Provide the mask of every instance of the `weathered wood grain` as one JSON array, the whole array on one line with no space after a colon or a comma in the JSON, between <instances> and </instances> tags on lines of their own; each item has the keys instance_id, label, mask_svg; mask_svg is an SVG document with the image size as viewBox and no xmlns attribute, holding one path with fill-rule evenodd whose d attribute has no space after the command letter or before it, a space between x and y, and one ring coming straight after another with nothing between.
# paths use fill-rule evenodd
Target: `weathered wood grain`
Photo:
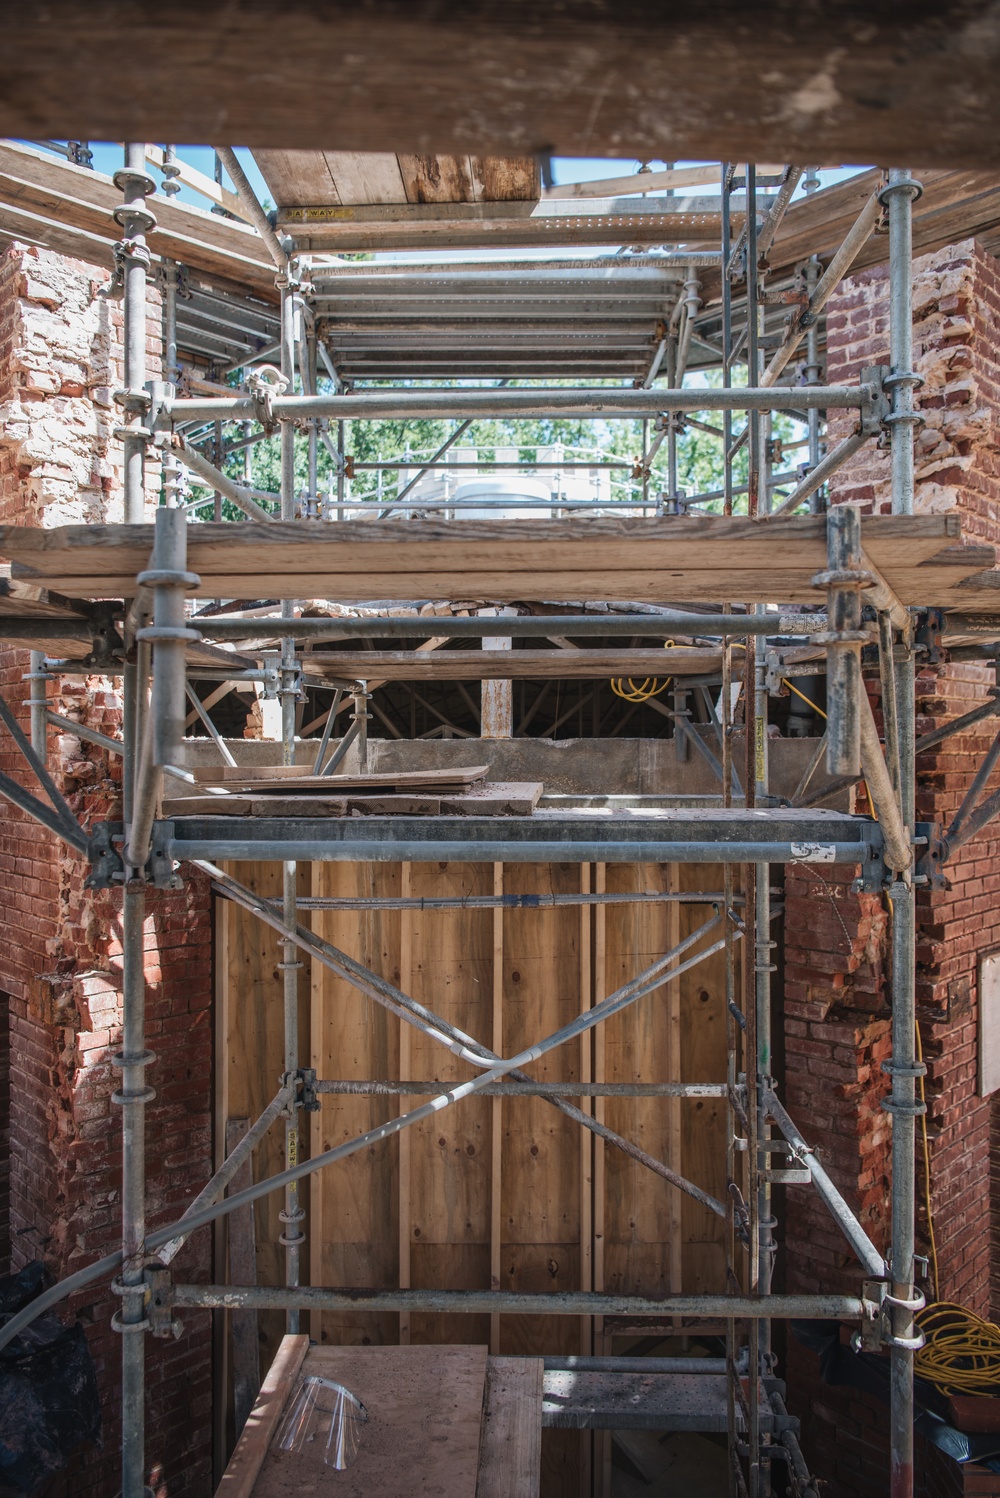
<instances>
[{"instance_id":1,"label":"weathered wood grain","mask_svg":"<svg viewBox=\"0 0 1000 1498\"><path fill-rule=\"evenodd\" d=\"M253 145L310 147L333 140L339 150L508 153L702 160L909 161L936 166L1000 165L1000 110L994 85L998 43L987 0L914 6L886 0L814 10L786 1L713 2L681 10L648 0L619 0L614 6L574 0L551 10L525 0L450 0L432 5L405 0L373 0L364 7L338 0L320 6L295 0L276 15L262 0L224 8L181 0L164 9L97 0L88 6L54 0L45 6L12 8L0 70L0 129L6 136L61 139L234 140ZM142 57L142 87L109 87L109 58Z\"/></svg>"}]
</instances>

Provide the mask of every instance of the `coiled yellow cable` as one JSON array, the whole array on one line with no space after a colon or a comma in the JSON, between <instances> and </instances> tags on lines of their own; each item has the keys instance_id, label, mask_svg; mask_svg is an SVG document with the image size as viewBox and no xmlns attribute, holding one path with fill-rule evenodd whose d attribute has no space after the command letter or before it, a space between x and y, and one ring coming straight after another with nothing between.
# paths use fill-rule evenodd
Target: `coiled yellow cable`
<instances>
[{"instance_id":1,"label":"coiled yellow cable","mask_svg":"<svg viewBox=\"0 0 1000 1498\"><path fill-rule=\"evenodd\" d=\"M628 702L640 704L661 694L671 683L672 677L665 678L661 684L658 677L647 677L641 685L637 686L632 678L619 677L610 679L610 685L613 693ZM674 640L666 640L663 649L674 648ZM622 685L627 681L627 688Z\"/></svg>"},{"instance_id":2,"label":"coiled yellow cable","mask_svg":"<svg viewBox=\"0 0 1000 1498\"><path fill-rule=\"evenodd\" d=\"M915 1354L914 1370L917 1375L930 1381L940 1393L988 1396L1000 1395L1000 1327L960 1305L949 1302L936 1302L918 1312L915 1319L926 1339L926 1345Z\"/></svg>"}]
</instances>

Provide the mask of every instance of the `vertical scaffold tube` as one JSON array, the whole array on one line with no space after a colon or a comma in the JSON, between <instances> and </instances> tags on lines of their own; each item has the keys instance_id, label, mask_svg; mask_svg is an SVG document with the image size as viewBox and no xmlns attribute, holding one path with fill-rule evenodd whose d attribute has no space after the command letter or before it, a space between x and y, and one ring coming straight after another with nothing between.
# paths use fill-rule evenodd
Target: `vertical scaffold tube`
<instances>
[{"instance_id":1,"label":"vertical scaffold tube","mask_svg":"<svg viewBox=\"0 0 1000 1498\"><path fill-rule=\"evenodd\" d=\"M286 938L282 941L284 957L280 966L283 982L284 1070L287 1085L299 1068L298 995L300 963L293 940ZM280 681L283 765L294 765L296 748L296 715L298 688L293 637L282 639ZM305 1216L300 1204L298 1183L286 1186L284 1209L279 1215L285 1227L280 1240L285 1249L286 1285L293 1286L300 1284L300 1248L305 1239L301 1224ZM279 274L278 280L281 296L281 370L289 390L293 387L295 368L295 294L290 275ZM291 422L282 422L280 436L280 501L282 522L295 520L295 428ZM287 931L294 931L297 923L297 864L293 861L283 862L283 920ZM293 1168L299 1161L298 1114L294 1089L285 1120L285 1168ZM300 1313L296 1308L287 1313L287 1331L291 1334L299 1333ZM296 607L293 600L282 602L282 618L294 618Z\"/></svg>"},{"instance_id":2,"label":"vertical scaffold tube","mask_svg":"<svg viewBox=\"0 0 1000 1498\"><path fill-rule=\"evenodd\" d=\"M145 1082L145 1067L152 1058L146 1051L144 961L145 891L141 880L129 880L123 890L123 1001L122 1050L114 1059L121 1072L121 1087L112 1097L122 1108L123 1179L122 1184L122 1273L116 1287L121 1292L121 1307L112 1324L122 1333L122 1498L143 1498L149 1491L145 1484L144 1423L145 1385L145 1105L152 1095ZM124 515L127 523L140 523L144 517L145 436L142 429L143 400L146 377L146 290L149 259L144 233L156 224L144 201L155 187L146 175L144 144L127 144L124 169L114 177L123 194L123 205L114 212L123 234L118 252L124 287L124 377L127 424L124 439ZM125 775L123 788L126 824L131 822L136 766L139 680L135 667L128 667L124 684Z\"/></svg>"},{"instance_id":3,"label":"vertical scaffold tube","mask_svg":"<svg viewBox=\"0 0 1000 1498\"><path fill-rule=\"evenodd\" d=\"M823 575L827 588L829 627L827 639L827 772L832 777L859 777L861 768L861 734L860 695L863 689L861 675L862 609L860 589L862 579L860 514L853 505L833 506L827 515L828 571Z\"/></svg>"},{"instance_id":4,"label":"vertical scaffold tube","mask_svg":"<svg viewBox=\"0 0 1000 1498\"><path fill-rule=\"evenodd\" d=\"M891 1095L885 1104L893 1119L892 1160L891 1328L894 1340L891 1351L891 1498L913 1498L913 1402L915 1199L915 1119L922 1106L916 1102L916 1079L920 1072L915 1052L915 896L911 875L907 871L892 884L892 1026ZM911 516L914 512L914 387L919 381L912 368L912 203L921 190L906 170L892 170L882 198L888 208L889 238L891 437L892 513ZM898 726L900 810L912 840L915 809L914 712L914 667L911 637L904 638L895 660L896 709Z\"/></svg>"}]
</instances>

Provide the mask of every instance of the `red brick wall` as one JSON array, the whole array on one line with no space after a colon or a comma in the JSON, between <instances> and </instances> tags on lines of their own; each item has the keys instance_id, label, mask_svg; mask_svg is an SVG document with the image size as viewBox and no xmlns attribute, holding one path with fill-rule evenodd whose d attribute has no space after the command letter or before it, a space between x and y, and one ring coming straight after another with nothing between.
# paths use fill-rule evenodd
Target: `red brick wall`
<instances>
[{"instance_id":1,"label":"red brick wall","mask_svg":"<svg viewBox=\"0 0 1000 1498\"><path fill-rule=\"evenodd\" d=\"M847 878L790 869L787 882L786 1069L790 1110L810 1122L825 1162L879 1245L888 1243L891 1125L879 1102L889 1084L879 1065L889 1052L887 918L880 897L851 895ZM999 1240L991 1235L991 1117L995 1109L977 1096L978 954L1000 947L1000 833L975 839L948 866L949 889L918 892L917 1004L925 1060L932 1213L942 1298L958 1300L983 1315L1000 1300ZM917 512L957 512L969 537L1000 543L1000 364L994 332L1000 318L1000 266L971 241L917 260L914 270L915 365L925 382L916 399L925 421L917 436ZM790 1387L813 1468L829 1483L829 1498L883 1494L887 1485L887 1411L875 1403L820 1384L815 1357L792 1345L789 1354ZM828 306L828 372L831 383L850 383L864 364L888 362L886 270L879 266L848 281ZM787 1241L788 1285L795 1290L857 1286L861 1272L822 1210L802 1189L790 1188ZM918 758L917 818L949 825L994 734L988 723ZM984 700L993 674L975 665L922 666L917 679L917 732L924 733ZM890 509L888 457L870 446L841 471L832 499L876 512ZM1000 1494L1000 1478L922 1451L917 1485L928 1495ZM918 1251L930 1253L923 1151L918 1120ZM1000 1179L1000 1121L995 1127L992 1172ZM831 420L830 442L846 434L848 417ZM877 682L868 684L877 708Z\"/></svg>"},{"instance_id":2,"label":"red brick wall","mask_svg":"<svg viewBox=\"0 0 1000 1498\"><path fill-rule=\"evenodd\" d=\"M0 941L0 988L9 992L12 1076L11 1191L15 1267L40 1254L59 1278L118 1247L121 1177L120 1111L110 1100L120 1077L111 1060L121 1041L121 893L87 891L85 863L30 819L5 804L0 831L0 897L6 916ZM110 394L120 381L121 306L94 297L102 273L47 252L14 246L0 263L0 522L42 525L121 518L120 449L110 434L118 415ZM198 881L174 895L150 891L145 935L149 1047L158 1057L147 1076L157 1095L147 1111L148 1219L151 1227L172 1221L211 1172L211 933L209 891ZM159 1498L206 1498L211 1492L211 1357L208 1318L193 1313L179 1341L148 1341L147 1451L150 1480ZM109 1324L117 1303L102 1281L68 1305L86 1323L104 1398L104 1450L83 1453L46 1494L106 1498L118 1488L120 1340ZM49 731L49 763L74 812L85 825L120 813L120 760L72 735ZM55 710L113 735L121 731L118 681L73 675L48 684ZM26 728L26 651L1 648L0 687ZM210 1240L202 1231L176 1260L179 1275L197 1280L210 1278ZM30 785L9 738L0 739L0 769ZM152 368L161 355L154 294L148 348Z\"/></svg>"}]
</instances>

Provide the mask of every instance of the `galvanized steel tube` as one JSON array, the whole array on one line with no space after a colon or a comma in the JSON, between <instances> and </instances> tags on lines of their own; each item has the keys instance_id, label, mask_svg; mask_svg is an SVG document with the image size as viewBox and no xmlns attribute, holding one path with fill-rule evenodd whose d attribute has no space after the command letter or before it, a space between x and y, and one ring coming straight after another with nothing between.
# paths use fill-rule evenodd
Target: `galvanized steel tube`
<instances>
[{"instance_id":1,"label":"galvanized steel tube","mask_svg":"<svg viewBox=\"0 0 1000 1498\"><path fill-rule=\"evenodd\" d=\"M860 408L872 398L871 386L805 386L790 390L750 387L646 390L634 388L472 388L367 390L340 395L277 395L273 402L274 416L283 421L308 420L319 416L332 419L403 420L418 418L496 419L523 417L631 418L660 415L663 411L755 410ZM177 398L167 404L173 422L254 420L258 414L255 402L250 397Z\"/></svg>"},{"instance_id":2,"label":"galvanized steel tube","mask_svg":"<svg viewBox=\"0 0 1000 1498\"><path fill-rule=\"evenodd\" d=\"M668 1295L661 1299L586 1292L541 1293L537 1294L483 1290L390 1289L386 1290L344 1289L303 1286L291 1290L280 1287L177 1284L164 1296L170 1305L222 1309L287 1309L291 1303L308 1311L360 1311L433 1312L457 1314L508 1314L636 1317L756 1320L774 1318L863 1320L865 1304L859 1297L839 1294L750 1296L740 1295Z\"/></svg>"},{"instance_id":3,"label":"galvanized steel tube","mask_svg":"<svg viewBox=\"0 0 1000 1498\"><path fill-rule=\"evenodd\" d=\"M922 1106L916 1103L915 1080L919 1072L915 1051L915 899L913 881L908 875L892 885L892 1024L891 1097L885 1102L893 1117L892 1158L892 1295L891 1326L895 1342L891 1349L891 1498L913 1498L913 1344L915 1333L913 1314L915 1230L915 1119ZM909 516L914 513L914 387L912 327L912 204L920 189L905 170L893 169L882 197L888 206L890 323L891 455L892 513ZM895 664L900 753L899 778L901 809L906 830L912 835L915 812L914 719L915 701L912 638L903 639Z\"/></svg>"}]
</instances>

